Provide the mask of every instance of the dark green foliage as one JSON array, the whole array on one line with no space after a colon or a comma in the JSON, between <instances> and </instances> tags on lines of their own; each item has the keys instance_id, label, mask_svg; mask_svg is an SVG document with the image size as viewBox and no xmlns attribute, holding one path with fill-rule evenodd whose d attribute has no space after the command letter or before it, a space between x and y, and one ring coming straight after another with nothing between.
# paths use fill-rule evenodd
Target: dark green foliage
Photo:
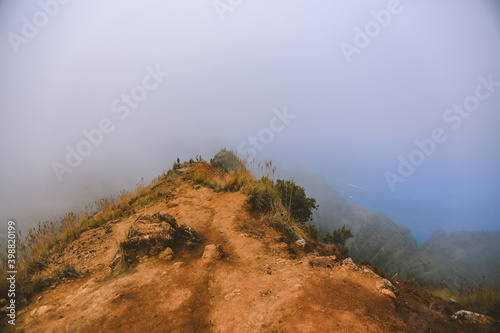
<instances>
[{"instance_id":1,"label":"dark green foliage","mask_svg":"<svg viewBox=\"0 0 500 333\"><path fill-rule=\"evenodd\" d=\"M332 244L336 246L340 252L343 258L347 258L349 255L349 248L345 244L348 239L353 238L353 236L350 229L346 228L345 223L341 228L333 230L333 235L328 232L324 240L326 244Z\"/></svg>"},{"instance_id":2,"label":"dark green foliage","mask_svg":"<svg viewBox=\"0 0 500 333\"><path fill-rule=\"evenodd\" d=\"M308 233L311 240L316 241L318 240L319 231L315 225L309 225L305 227Z\"/></svg>"},{"instance_id":3,"label":"dark green foliage","mask_svg":"<svg viewBox=\"0 0 500 333\"><path fill-rule=\"evenodd\" d=\"M314 198L308 198L303 187L295 185L293 181L287 180L287 181L279 179L275 182L267 177L261 177L263 178L255 183L249 194L248 202L254 210L264 212L270 212L280 205L290 212L291 217L304 225L312 219L312 210L318 207Z\"/></svg>"},{"instance_id":4,"label":"dark green foliage","mask_svg":"<svg viewBox=\"0 0 500 333\"><path fill-rule=\"evenodd\" d=\"M312 219L312 213L313 209L317 209L316 200L313 198L309 198L306 196L304 188L295 184L293 181L287 180L288 181L277 179L276 186L278 193L285 208L289 210L293 218L298 221L304 224Z\"/></svg>"}]
</instances>

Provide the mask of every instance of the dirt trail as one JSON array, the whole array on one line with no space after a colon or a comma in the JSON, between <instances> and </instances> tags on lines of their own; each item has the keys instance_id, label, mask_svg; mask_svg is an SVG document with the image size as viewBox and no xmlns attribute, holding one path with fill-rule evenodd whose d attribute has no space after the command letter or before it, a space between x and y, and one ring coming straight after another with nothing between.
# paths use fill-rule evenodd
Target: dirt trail
<instances>
[{"instance_id":1,"label":"dirt trail","mask_svg":"<svg viewBox=\"0 0 500 333\"><path fill-rule=\"evenodd\" d=\"M86 231L59 260L70 260L80 269L89 271L83 277L61 284L36 296L29 306L20 313L17 325L18 332L405 332L416 332L420 326L412 326L409 317L411 304L400 304L380 288L382 278L353 266L347 265L330 268L311 266L307 258L291 258L287 245L279 241L279 234L266 226L245 208L245 195L241 193L216 193L210 189L194 185L179 178L170 185L176 188L174 199L167 202L161 201L151 204L127 219L111 224L111 229L100 228ZM197 246L177 248L175 259L169 262L152 257L141 261L121 274L112 274L108 266L118 249L118 242L139 215L156 213L164 210L177 219L179 224L188 224L196 229L202 240ZM205 245L222 245L224 252L223 260L201 260ZM435 310L431 315L446 323L445 314Z\"/></svg>"}]
</instances>

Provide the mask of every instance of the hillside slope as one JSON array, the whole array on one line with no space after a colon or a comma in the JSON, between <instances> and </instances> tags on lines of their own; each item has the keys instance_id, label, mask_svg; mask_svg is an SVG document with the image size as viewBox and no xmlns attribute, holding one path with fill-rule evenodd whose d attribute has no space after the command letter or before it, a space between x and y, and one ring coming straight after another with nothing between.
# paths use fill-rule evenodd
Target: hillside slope
<instances>
[{"instance_id":1,"label":"hillside slope","mask_svg":"<svg viewBox=\"0 0 500 333\"><path fill-rule=\"evenodd\" d=\"M461 306L437 299L423 291L398 283L392 286L390 282L375 274L367 267L358 266L347 260L302 252L297 244L285 244L280 234L263 223L259 216L249 211L245 203L247 196L240 192L216 192L184 179L184 173L189 171L185 168L155 185L154 189L168 194L155 198L128 216L85 231L61 254L54 253L49 260L53 265L72 264L83 273L80 277L65 278L32 297L28 305L18 313L16 332L417 332L424 328L440 332L470 332L494 329L481 326L471 326L449 319ZM179 225L188 225L196 230L196 239L172 245L173 254L167 250L158 254L142 253L129 264L118 264L129 254L120 252L131 236L141 226L152 232L171 215ZM141 240L150 241L150 236L144 236Z\"/></svg>"},{"instance_id":2,"label":"hillside slope","mask_svg":"<svg viewBox=\"0 0 500 333\"><path fill-rule=\"evenodd\" d=\"M443 229L438 229L422 246L418 246L417 241L409 229L394 222L391 218L380 212L375 213L348 202L329 186L327 181L320 177L303 173L300 178L303 185L313 197L318 198L319 208L315 215L315 223L323 234L345 225L351 229L354 237L348 241L351 256L355 262L369 262L387 274L393 275L397 273L400 281L412 278L420 282L445 282L458 286L465 281L469 284L479 284L484 282L492 286L500 286L500 231L467 231L453 232L448 235Z\"/></svg>"}]
</instances>

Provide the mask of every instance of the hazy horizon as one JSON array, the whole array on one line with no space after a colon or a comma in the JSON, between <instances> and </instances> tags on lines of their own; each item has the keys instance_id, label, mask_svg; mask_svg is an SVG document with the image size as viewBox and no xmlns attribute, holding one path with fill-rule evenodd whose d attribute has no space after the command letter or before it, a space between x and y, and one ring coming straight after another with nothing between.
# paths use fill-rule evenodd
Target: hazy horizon
<instances>
[{"instance_id":1,"label":"hazy horizon","mask_svg":"<svg viewBox=\"0 0 500 333\"><path fill-rule=\"evenodd\" d=\"M209 160L222 146L259 161L272 160L283 170L303 170L321 176L348 201L374 211L382 211L400 225L410 228L420 243L436 230L500 230L500 130L500 6L495 2L378 1L362 4L323 1L310 5L301 1L251 2L112 1L107 3L45 0L27 3L0 2L0 95L1 111L0 220L14 219L25 228L68 211L83 209L86 204L134 185L142 178L151 180L170 167L177 157L184 161L199 155Z\"/></svg>"}]
</instances>

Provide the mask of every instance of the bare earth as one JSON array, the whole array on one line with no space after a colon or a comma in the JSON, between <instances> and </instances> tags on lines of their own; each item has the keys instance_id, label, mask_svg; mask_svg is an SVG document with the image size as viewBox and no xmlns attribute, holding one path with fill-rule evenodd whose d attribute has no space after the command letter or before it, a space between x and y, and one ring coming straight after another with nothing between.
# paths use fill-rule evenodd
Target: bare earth
<instances>
[{"instance_id":1,"label":"bare earth","mask_svg":"<svg viewBox=\"0 0 500 333\"><path fill-rule=\"evenodd\" d=\"M280 241L280 234L265 225L245 205L246 195L239 192L229 193L217 193L210 189L197 186L178 177L162 185L173 189L174 199L153 202L126 220L111 222L99 228L86 231L69 247L64 255L50 259L56 262L71 262L84 273L81 277L58 284L33 297L29 305L19 313L16 328L17 332L418 332L424 330L442 332L471 332L491 329L464 326L449 319L452 313L460 309L458 305L450 305L423 292L401 284L393 285L399 292L397 296L385 287L386 280L368 270L352 264L339 264L329 267L311 264L308 258L291 254L288 245ZM139 215L156 213L164 211L174 216L179 224L187 224L195 228L202 240L198 245L174 248L175 256L173 260L163 260L156 256L144 259L122 272L113 272L109 266L116 254L119 241L124 239L129 228ZM205 246L210 244L221 245L225 254L222 259L202 259Z\"/></svg>"}]
</instances>

